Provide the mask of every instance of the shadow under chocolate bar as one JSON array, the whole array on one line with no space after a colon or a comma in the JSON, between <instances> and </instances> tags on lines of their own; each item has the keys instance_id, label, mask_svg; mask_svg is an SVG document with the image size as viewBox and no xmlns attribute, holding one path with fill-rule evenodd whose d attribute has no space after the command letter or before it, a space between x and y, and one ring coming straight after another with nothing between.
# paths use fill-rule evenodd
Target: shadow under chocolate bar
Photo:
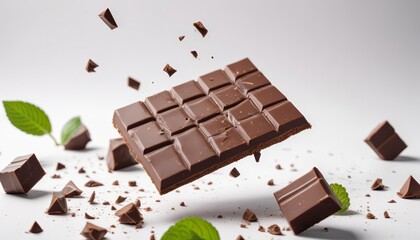
<instances>
[{"instance_id":1,"label":"shadow under chocolate bar","mask_svg":"<svg viewBox=\"0 0 420 240\"><path fill-rule=\"evenodd\" d=\"M144 102L140 101L118 109L114 112L113 123L123 138L137 162L141 163L160 193L164 194L238 160L284 140L290 136L311 127L305 118L285 96L246 58L242 60L229 65L223 70L218 70L199 77L198 81L189 81L174 87L169 91L164 91L146 98Z\"/></svg>"}]
</instances>

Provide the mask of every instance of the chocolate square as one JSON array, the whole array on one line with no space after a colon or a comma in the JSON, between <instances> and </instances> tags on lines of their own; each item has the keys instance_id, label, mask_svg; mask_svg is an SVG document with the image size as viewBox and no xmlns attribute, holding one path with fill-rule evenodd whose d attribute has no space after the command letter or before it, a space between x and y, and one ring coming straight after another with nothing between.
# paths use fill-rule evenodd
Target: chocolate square
<instances>
[{"instance_id":1,"label":"chocolate square","mask_svg":"<svg viewBox=\"0 0 420 240\"><path fill-rule=\"evenodd\" d=\"M219 115L203 123L199 124L199 128L204 135L208 138L222 133L224 132L233 126L225 116L221 115Z\"/></svg>"},{"instance_id":2,"label":"chocolate square","mask_svg":"<svg viewBox=\"0 0 420 240\"><path fill-rule=\"evenodd\" d=\"M249 93L249 97L257 107L260 111L279 102L286 100L286 98L278 89L271 85L268 86Z\"/></svg>"},{"instance_id":3,"label":"chocolate square","mask_svg":"<svg viewBox=\"0 0 420 240\"><path fill-rule=\"evenodd\" d=\"M154 119L153 117L143 102L136 102L134 103L129 105L118 109L116 110L115 111L114 117L118 117L120 120L121 125L123 126L126 131L127 131L133 128L141 125Z\"/></svg>"},{"instance_id":4,"label":"chocolate square","mask_svg":"<svg viewBox=\"0 0 420 240\"><path fill-rule=\"evenodd\" d=\"M236 81L239 78L247 74L254 72L258 70L254 64L247 58L246 58L237 62L227 65L227 67L225 69L226 74L227 74L232 81Z\"/></svg>"},{"instance_id":5,"label":"chocolate square","mask_svg":"<svg viewBox=\"0 0 420 240\"><path fill-rule=\"evenodd\" d=\"M195 124L194 123L182 108L178 107L179 108L172 109L157 115L157 121L159 124L168 135L172 136L188 129L195 126Z\"/></svg>"},{"instance_id":6,"label":"chocolate square","mask_svg":"<svg viewBox=\"0 0 420 240\"><path fill-rule=\"evenodd\" d=\"M231 85L220 89L219 89L210 93L209 95L219 107L222 111L223 111L237 104L246 98L245 97L236 87L237 86Z\"/></svg>"},{"instance_id":7,"label":"chocolate square","mask_svg":"<svg viewBox=\"0 0 420 240\"><path fill-rule=\"evenodd\" d=\"M163 131L157 123L153 121L137 127L130 130L129 134L136 145L136 147L142 154L146 154L157 149L167 145L171 143L171 142L167 135Z\"/></svg>"},{"instance_id":8,"label":"chocolate square","mask_svg":"<svg viewBox=\"0 0 420 240\"><path fill-rule=\"evenodd\" d=\"M258 109L255 106L250 100L246 99L246 100L242 102L236 106L231 108L227 110L226 114L229 120L234 126L238 126L239 122L245 119L260 113Z\"/></svg>"},{"instance_id":9,"label":"chocolate square","mask_svg":"<svg viewBox=\"0 0 420 240\"><path fill-rule=\"evenodd\" d=\"M252 73L240 78L236 81L236 85L242 93L246 95L250 92L254 90L270 84L269 80L259 71Z\"/></svg>"},{"instance_id":10,"label":"chocolate square","mask_svg":"<svg viewBox=\"0 0 420 240\"><path fill-rule=\"evenodd\" d=\"M219 114L220 112L219 108L218 107L211 98L207 97L190 102L186 103L183 107L184 109L191 118L194 121L199 123L204 121Z\"/></svg>"},{"instance_id":11,"label":"chocolate square","mask_svg":"<svg viewBox=\"0 0 420 240\"><path fill-rule=\"evenodd\" d=\"M229 129L222 133L218 135L210 137L209 141L213 148L221 159L226 159L236 154L240 153L246 149L246 142L235 128L229 128Z\"/></svg>"},{"instance_id":12,"label":"chocolate square","mask_svg":"<svg viewBox=\"0 0 420 240\"><path fill-rule=\"evenodd\" d=\"M212 91L221 87L231 84L230 80L227 76L224 71L220 70L215 71L199 77L198 82L198 83L205 93L208 94Z\"/></svg>"},{"instance_id":13,"label":"chocolate square","mask_svg":"<svg viewBox=\"0 0 420 240\"><path fill-rule=\"evenodd\" d=\"M254 145L266 141L271 138L272 138L277 134L274 128L266 118L260 114L256 115L241 121L237 128L246 141L247 141L248 145Z\"/></svg>"},{"instance_id":14,"label":"chocolate square","mask_svg":"<svg viewBox=\"0 0 420 240\"><path fill-rule=\"evenodd\" d=\"M195 81L192 80L174 87L171 90L171 92L176 101L181 105L185 104L184 103L203 96L205 95L202 91L201 89Z\"/></svg>"},{"instance_id":15,"label":"chocolate square","mask_svg":"<svg viewBox=\"0 0 420 240\"><path fill-rule=\"evenodd\" d=\"M164 91L146 98L145 101L146 105L155 116L157 114L176 107L178 106L177 102L174 100L168 91Z\"/></svg>"},{"instance_id":16,"label":"chocolate square","mask_svg":"<svg viewBox=\"0 0 420 240\"><path fill-rule=\"evenodd\" d=\"M292 103L288 101L284 101L277 104L264 110L263 113L272 124L275 127L276 131L282 134L294 129L295 128L307 124L309 124L305 118L296 108Z\"/></svg>"}]
</instances>

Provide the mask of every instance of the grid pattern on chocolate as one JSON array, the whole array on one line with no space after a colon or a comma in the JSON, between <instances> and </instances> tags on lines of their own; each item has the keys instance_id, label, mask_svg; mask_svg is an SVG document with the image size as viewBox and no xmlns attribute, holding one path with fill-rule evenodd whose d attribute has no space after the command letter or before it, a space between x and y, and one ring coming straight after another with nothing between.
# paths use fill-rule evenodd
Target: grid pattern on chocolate
<instances>
[{"instance_id":1,"label":"grid pattern on chocolate","mask_svg":"<svg viewBox=\"0 0 420 240\"><path fill-rule=\"evenodd\" d=\"M217 170L212 166L223 166L229 163L229 159L247 151L253 154L257 145L262 145L262 141L269 141L280 136L276 124L285 122L276 115L270 116L264 113L262 108L258 108L258 102L247 97L252 93L266 87L271 84L256 68L247 58L229 66L224 70L218 70L202 76L197 81L190 81L174 87L169 91L164 91L146 98L145 103L130 105L116 110L114 116L114 124L122 135L136 160L142 163L160 193L166 193L174 185L185 180L204 172L208 173L208 169ZM274 106L285 100L282 96L278 99L273 100L277 95L271 98L270 106ZM302 115L303 122L299 131L311 127ZM290 135L295 133L292 127ZM165 158L159 160L157 156ZM283 140L289 136L279 139Z\"/></svg>"}]
</instances>

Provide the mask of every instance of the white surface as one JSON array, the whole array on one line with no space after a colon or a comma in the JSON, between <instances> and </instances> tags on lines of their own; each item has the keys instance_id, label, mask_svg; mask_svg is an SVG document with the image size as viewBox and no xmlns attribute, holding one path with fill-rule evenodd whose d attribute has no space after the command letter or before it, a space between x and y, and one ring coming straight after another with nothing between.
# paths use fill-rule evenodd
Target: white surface
<instances>
[{"instance_id":1,"label":"white surface","mask_svg":"<svg viewBox=\"0 0 420 240\"><path fill-rule=\"evenodd\" d=\"M288 238L353 239L415 239L419 234L420 200L402 200L395 195L410 173L420 181L419 123L420 27L420 1L146 1L45 1L0 0L0 100L27 100L40 106L49 114L57 138L63 123L74 115L80 115L91 131L93 141L86 152L67 152L54 146L47 137L33 137L20 132L9 123L4 114L0 114L0 168L4 167L16 156L35 152L48 173L27 196L0 194L0 234L2 239L77 239L86 221L83 217L85 211L99 218L91 222L109 228L112 223L118 226L107 235L110 239L147 239L153 229L158 237L179 218L191 215L205 218L215 225L223 239L233 239L240 233L247 239L270 239L275 237L257 231L258 223L252 223L247 230L239 227L244 209L249 208L255 211L264 227L276 223L283 227L287 226L278 209L272 193L317 165L329 182L340 182L349 190L352 203L350 216L332 216L296 238L291 232L284 232ZM110 123L114 109L221 67L244 57L250 57L265 75L293 101L312 124L313 128L262 152L262 159L258 164L250 157L194 182L201 190L193 190L191 184L164 196L158 195L145 172L138 167L108 174L105 162L97 160L96 154L106 155L108 139L118 136ZM383 119L388 119L409 146L398 160L389 162L379 160L362 140ZM97 191L97 202L114 202L118 195L126 195L130 201L140 196L144 207L153 207L153 212L144 212L145 228L140 230L118 224L109 206L87 204L92 189ZM49 204L52 191L60 190L69 179L84 189L83 199L73 199L67 203L76 216L49 216L44 213ZM108 6L120 27L112 31L96 15ZM85 167L89 176L104 183L105 187L90 189L82 187L88 179L74 167ZM370 190L371 181L378 177L383 178L387 191L375 192ZM210 30L204 40L191 24L200 19ZM127 75L142 81L141 91L137 92L126 86ZM41 235L25 234L35 219L45 229ZM89 74L83 70L89 57L98 63L97 73ZM66 164L67 169L59 172L63 179L51 179L58 161ZM161 69L168 62L179 71L170 79ZM242 174L236 180L228 176L229 169L236 166ZM368 206L378 219L369 221L365 217ZM127 187L127 180L137 180L139 188ZM384 219L381 214L388 209L392 219ZM198 50L199 59L193 59L190 50ZM111 186L111 181L120 179L121 187ZM276 184L273 188L265 184L272 177ZM280 171L273 168L279 162L285 169ZM291 172L290 163L296 164L297 172ZM178 35L187 35L183 42L177 40ZM187 204L186 208L178 207L181 200ZM389 199L395 199L397 204L387 204ZM330 232L322 232L327 226ZM143 187L147 192L138 192ZM372 197L363 197L368 192ZM216 218L220 213L224 219Z\"/></svg>"}]
</instances>

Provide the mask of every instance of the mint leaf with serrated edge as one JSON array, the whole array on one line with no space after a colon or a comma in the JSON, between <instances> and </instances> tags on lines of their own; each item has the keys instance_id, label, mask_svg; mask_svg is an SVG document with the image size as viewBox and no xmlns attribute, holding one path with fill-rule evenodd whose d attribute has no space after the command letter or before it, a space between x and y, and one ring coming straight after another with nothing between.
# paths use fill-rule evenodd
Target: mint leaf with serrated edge
<instances>
[{"instance_id":1,"label":"mint leaf with serrated edge","mask_svg":"<svg viewBox=\"0 0 420 240\"><path fill-rule=\"evenodd\" d=\"M220 238L217 230L207 221L197 217L188 217L179 221L174 225L169 228L162 237L161 240L171 240L175 239L190 240L220 240Z\"/></svg>"},{"instance_id":2,"label":"mint leaf with serrated edge","mask_svg":"<svg viewBox=\"0 0 420 240\"><path fill-rule=\"evenodd\" d=\"M79 116L75 117L74 117L67 122L63 127L61 133L61 144L64 145L65 145L73 134L80 128L81 124L81 120Z\"/></svg>"},{"instance_id":3,"label":"mint leaf with serrated edge","mask_svg":"<svg viewBox=\"0 0 420 240\"><path fill-rule=\"evenodd\" d=\"M345 186L344 188L341 184L335 183L331 183L330 186L334 193L336 195L342 206L342 208L337 212L334 214L339 214L343 213L347 211L350 205L350 199L347 192Z\"/></svg>"},{"instance_id":4,"label":"mint leaf with serrated edge","mask_svg":"<svg viewBox=\"0 0 420 240\"><path fill-rule=\"evenodd\" d=\"M5 109L6 113L9 120L15 127L24 132L32 135L39 136L47 135L52 138L55 144L58 145L56 140L51 133L52 129L50 121L46 113L42 109L35 105L27 102L21 101L3 101L3 105Z\"/></svg>"}]
</instances>

